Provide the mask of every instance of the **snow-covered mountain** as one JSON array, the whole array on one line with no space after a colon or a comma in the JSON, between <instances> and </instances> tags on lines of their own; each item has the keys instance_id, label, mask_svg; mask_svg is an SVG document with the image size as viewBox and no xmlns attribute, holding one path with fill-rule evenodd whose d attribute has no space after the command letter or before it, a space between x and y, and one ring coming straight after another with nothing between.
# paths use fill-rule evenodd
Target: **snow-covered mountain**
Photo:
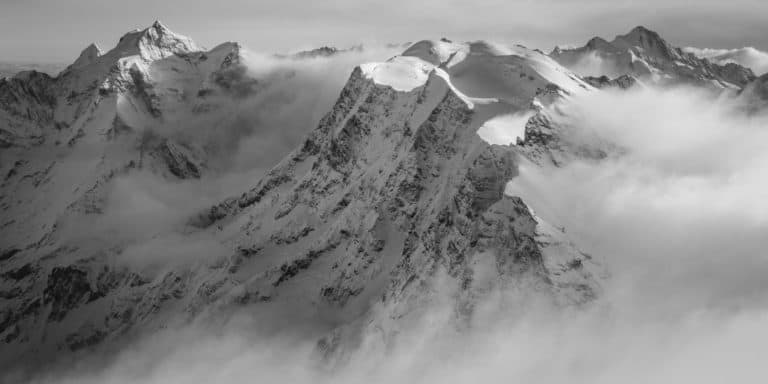
<instances>
[{"instance_id":1,"label":"snow-covered mountain","mask_svg":"<svg viewBox=\"0 0 768 384\"><path fill-rule=\"evenodd\" d=\"M333 314L340 327L320 344L326 353L339 357L361 335L386 340L397 331L398 319L416 312L430 299L425 293L443 271L454 286L461 287L456 303L470 314L476 297L497 284L520 284L530 278L530 287L551 292L559 302L576 304L588 302L600 291L591 257L578 251L556 227L537 218L520 199L503 193L522 156L514 146L488 144L477 135L477 129L495 117L528 110L552 94L592 91L591 87L541 53L521 47L505 48L483 43L458 44L447 41L421 41L387 62L363 64L353 72L334 108L304 142L255 187L238 198L227 200L203 213L194 224L209 232L213 228L240 251L229 260L233 274L221 279L224 287L241 280L239 293L252 300L281 300L284 296ZM489 269L489 276L477 275L480 268Z\"/></svg>"},{"instance_id":2,"label":"snow-covered mountain","mask_svg":"<svg viewBox=\"0 0 768 384\"><path fill-rule=\"evenodd\" d=\"M432 300L431 290L438 283L452 287L456 321L471 316L478 299L498 286L542 293L558 305L583 306L600 296L603 265L599 257L583 252L564 228L537 215L516 192L529 186L514 184L519 167L558 167L577 157L598 161L614 150L610 143L571 141L559 105L570 98L608 88L628 89L640 81L691 81L738 89L755 79L751 71L735 64L716 65L672 47L656 34L640 27L610 43L598 38L578 50L556 50L550 55L521 46L509 47L486 42L457 43L445 39L419 41L388 61L362 64L355 68L330 111L297 147L251 187L200 211L183 211L184 220L143 237L110 230L103 218L105 204L119 189L114 180L146 171L169 182L199 178L216 169L213 127L227 128L239 99L261 91L260 80L249 75L240 45L228 42L206 51L157 22L149 28L128 33L106 54L93 44L56 78L29 71L0 82L1 193L0 254L0 356L3 362L44 362L60 351L78 351L200 319L219 317L245 307L254 312L287 310L295 316L324 324L318 347L327 359L343 363L370 337L386 344L406 319L415 316ZM611 64L612 71L582 78L566 66L576 67L588 56ZM158 249L165 253L201 255L181 263L153 264ZM129 262L131 258L150 259L149 268ZM330 49L322 49L306 56L334 54ZM744 92L761 93L754 81Z\"/></svg>"},{"instance_id":3,"label":"snow-covered mountain","mask_svg":"<svg viewBox=\"0 0 768 384\"><path fill-rule=\"evenodd\" d=\"M610 78L628 74L638 77L650 79L654 82L710 84L716 87L739 89L755 78L752 70L732 62L715 63L699 57L683 49L671 45L656 33L639 25L626 34L617 36L610 42L600 37L593 37L584 47L569 49L556 47L549 55L561 64L584 76L597 76L606 75Z\"/></svg>"},{"instance_id":4,"label":"snow-covered mountain","mask_svg":"<svg viewBox=\"0 0 768 384\"><path fill-rule=\"evenodd\" d=\"M107 186L114 177L136 170L145 170L179 179L196 178L206 171L211 142L205 134L194 133L194 125L227 126L227 116L240 96L253 91L257 80L246 77L244 66L240 65L240 46L233 43L225 43L209 51L202 51L187 38L173 33L159 22L146 29L129 33L123 37L115 48L104 54L94 45L88 46L76 61L55 78L36 72L24 72L0 83L0 135L4 149L2 155L3 190L2 207L5 213L2 225L3 252L11 252L52 243L62 229L61 225L71 217L76 221L102 210Z\"/></svg>"}]
</instances>

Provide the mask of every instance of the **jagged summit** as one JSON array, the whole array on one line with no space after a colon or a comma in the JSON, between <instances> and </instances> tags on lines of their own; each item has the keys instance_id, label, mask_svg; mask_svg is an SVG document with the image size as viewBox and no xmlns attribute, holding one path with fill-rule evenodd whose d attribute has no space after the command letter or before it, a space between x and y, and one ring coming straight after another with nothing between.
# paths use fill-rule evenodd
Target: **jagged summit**
<instances>
[{"instance_id":1,"label":"jagged summit","mask_svg":"<svg viewBox=\"0 0 768 384\"><path fill-rule=\"evenodd\" d=\"M592 38L584 47L569 49L556 47L549 55L561 64L584 76L607 76L611 78L629 74L639 78L661 83L674 83L679 82L696 83L702 85L706 84L721 88L739 89L754 79L754 75L750 69L735 64L719 65L698 57L671 45L656 32L639 25L625 34L617 36L610 42L598 37Z\"/></svg>"},{"instance_id":2,"label":"jagged summit","mask_svg":"<svg viewBox=\"0 0 768 384\"><path fill-rule=\"evenodd\" d=\"M206 53L189 38L175 33L160 21L155 21L149 27L128 32L120 39L115 47L104 53L96 44L89 44L72 63L55 77L20 74L14 83L8 82L0 85L0 94L7 94L5 111L14 111L9 114L0 113L0 139L9 145L27 145L40 142L41 133L54 127L55 131L63 135L73 134L62 127L71 127L74 132L89 124L88 117L102 107L107 108L102 113L119 115L118 124L140 125L140 122L125 123L125 115L133 116L148 113L151 118L161 117L161 110L175 109L164 103L177 105L176 97L168 94L173 92L208 95L217 90L222 92L246 94L253 89L252 79L242 75L241 48L238 43L225 43ZM61 141L74 143L75 139L64 137ZM164 87L154 88L162 83ZM26 105L28 99L32 105Z\"/></svg>"},{"instance_id":3,"label":"jagged summit","mask_svg":"<svg viewBox=\"0 0 768 384\"><path fill-rule=\"evenodd\" d=\"M637 26L628 33L624 35L617 36L610 44L622 48L639 47L651 57L655 58L659 57L664 59L671 60L675 59L674 48L656 32L642 26Z\"/></svg>"},{"instance_id":4,"label":"jagged summit","mask_svg":"<svg viewBox=\"0 0 768 384\"><path fill-rule=\"evenodd\" d=\"M65 78L78 78L77 82L89 84L104 77L109 72L121 61L139 61L147 63L177 55L183 55L203 51L192 39L174 32L159 21L155 21L151 26L143 29L136 29L122 36L115 47L105 53L95 44L91 44L83 50L77 60L59 75ZM121 67L131 68L132 64L127 63Z\"/></svg>"},{"instance_id":5,"label":"jagged summit","mask_svg":"<svg viewBox=\"0 0 768 384\"><path fill-rule=\"evenodd\" d=\"M94 43L92 43L84 49L74 63L67 67L65 71L71 70L84 67L93 63L103 54L99 47Z\"/></svg>"},{"instance_id":6,"label":"jagged summit","mask_svg":"<svg viewBox=\"0 0 768 384\"><path fill-rule=\"evenodd\" d=\"M150 27L142 30L135 30L124 35L119 41L116 47L106 55L123 57L127 56L138 55L145 60L152 61L168 57L175 54L185 54L203 50L188 37L175 33L159 21L155 21Z\"/></svg>"},{"instance_id":7,"label":"jagged summit","mask_svg":"<svg viewBox=\"0 0 768 384\"><path fill-rule=\"evenodd\" d=\"M623 35L617 35L615 40L622 39L628 41L634 42L651 41L662 42L666 43L666 41L656 32L644 26L640 25L635 27L627 33Z\"/></svg>"}]
</instances>

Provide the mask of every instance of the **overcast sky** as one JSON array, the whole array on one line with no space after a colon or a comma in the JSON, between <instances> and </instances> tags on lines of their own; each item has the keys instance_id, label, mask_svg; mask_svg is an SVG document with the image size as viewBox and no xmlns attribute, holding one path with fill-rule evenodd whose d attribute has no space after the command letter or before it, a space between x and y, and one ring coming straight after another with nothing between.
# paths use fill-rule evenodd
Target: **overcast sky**
<instances>
[{"instance_id":1,"label":"overcast sky","mask_svg":"<svg viewBox=\"0 0 768 384\"><path fill-rule=\"evenodd\" d=\"M282 52L328 44L342 47L362 42L402 42L443 36L458 40L489 39L522 44L547 50L556 44L582 44L595 34L610 38L641 24L657 31L674 44L718 48L752 46L768 51L768 0L697 1L665 0L630 1L624 0L367 0L119 0L0 0L0 61L72 61L88 43L95 42L103 49L112 48L120 36L131 29L148 26L158 18L175 31L188 36L204 46L211 47L223 41L238 41L255 51Z\"/></svg>"}]
</instances>

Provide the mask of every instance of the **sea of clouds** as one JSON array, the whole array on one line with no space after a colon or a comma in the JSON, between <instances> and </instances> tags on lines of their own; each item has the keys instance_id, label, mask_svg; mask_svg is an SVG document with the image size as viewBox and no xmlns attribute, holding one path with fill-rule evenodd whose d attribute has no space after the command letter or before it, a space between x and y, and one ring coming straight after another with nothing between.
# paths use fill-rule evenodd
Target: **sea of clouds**
<instances>
[{"instance_id":1,"label":"sea of clouds","mask_svg":"<svg viewBox=\"0 0 768 384\"><path fill-rule=\"evenodd\" d=\"M39 383L235 383L258 382L328 383L461 383L470 382L581 383L695 383L750 382L763 376L764 349L768 342L768 199L768 114L746 114L740 100L689 87L664 88L638 87L628 91L608 90L573 97L561 107L573 135L606 140L622 149L600 161L577 160L558 168L521 163L519 176L509 182L507 193L518 195L542 218L562 226L580 248L598 256L610 273L602 282L603 294L586 307L555 307L542 297L494 290L477 305L479 309L467 327L456 327L451 289L444 289L418 319L407 324L384 349L374 343L365 345L349 363L328 370L316 354L317 329L278 330L262 322L281 323L278 316L254 317L245 315L214 332L204 326L175 329L130 344L108 360L89 358L33 380ZM244 121L259 122L238 140L231 166L216 176L225 187L212 192L202 185L211 179L169 185L142 174L121 179L107 212L115 226L150 227L161 217L167 218L152 233L169 228L199 205L254 184L258 176L294 147L331 105L354 64L372 58L358 52L291 63L295 75L268 92L281 102L265 97L248 108L254 112ZM149 266L165 256L158 253L184 243L167 237L128 249L132 262ZM253 67L257 77L285 71L284 63L265 58ZM215 253L204 244L186 245L171 260L195 255L197 249Z\"/></svg>"}]
</instances>

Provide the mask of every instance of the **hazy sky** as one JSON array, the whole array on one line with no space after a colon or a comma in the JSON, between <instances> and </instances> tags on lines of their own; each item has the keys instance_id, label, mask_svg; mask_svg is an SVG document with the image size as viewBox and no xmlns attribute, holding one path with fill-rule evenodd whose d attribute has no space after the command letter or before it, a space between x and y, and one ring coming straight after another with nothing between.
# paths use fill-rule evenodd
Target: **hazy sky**
<instances>
[{"instance_id":1,"label":"hazy sky","mask_svg":"<svg viewBox=\"0 0 768 384\"><path fill-rule=\"evenodd\" d=\"M175 31L191 37L204 46L211 47L223 41L238 41L256 51L287 51L327 44L345 46L365 41L400 42L444 36L455 39L492 39L523 44L548 50L556 43L583 43L594 35L612 37L641 24L657 31L674 44L703 46L717 48L752 46L768 51L768 4L765 0L697 1L667 0L628 1L616 0L370 0L215 0L0 0L0 60L72 61L89 42L96 42L103 49L112 48L120 36L131 29L148 26L158 18Z\"/></svg>"}]
</instances>

